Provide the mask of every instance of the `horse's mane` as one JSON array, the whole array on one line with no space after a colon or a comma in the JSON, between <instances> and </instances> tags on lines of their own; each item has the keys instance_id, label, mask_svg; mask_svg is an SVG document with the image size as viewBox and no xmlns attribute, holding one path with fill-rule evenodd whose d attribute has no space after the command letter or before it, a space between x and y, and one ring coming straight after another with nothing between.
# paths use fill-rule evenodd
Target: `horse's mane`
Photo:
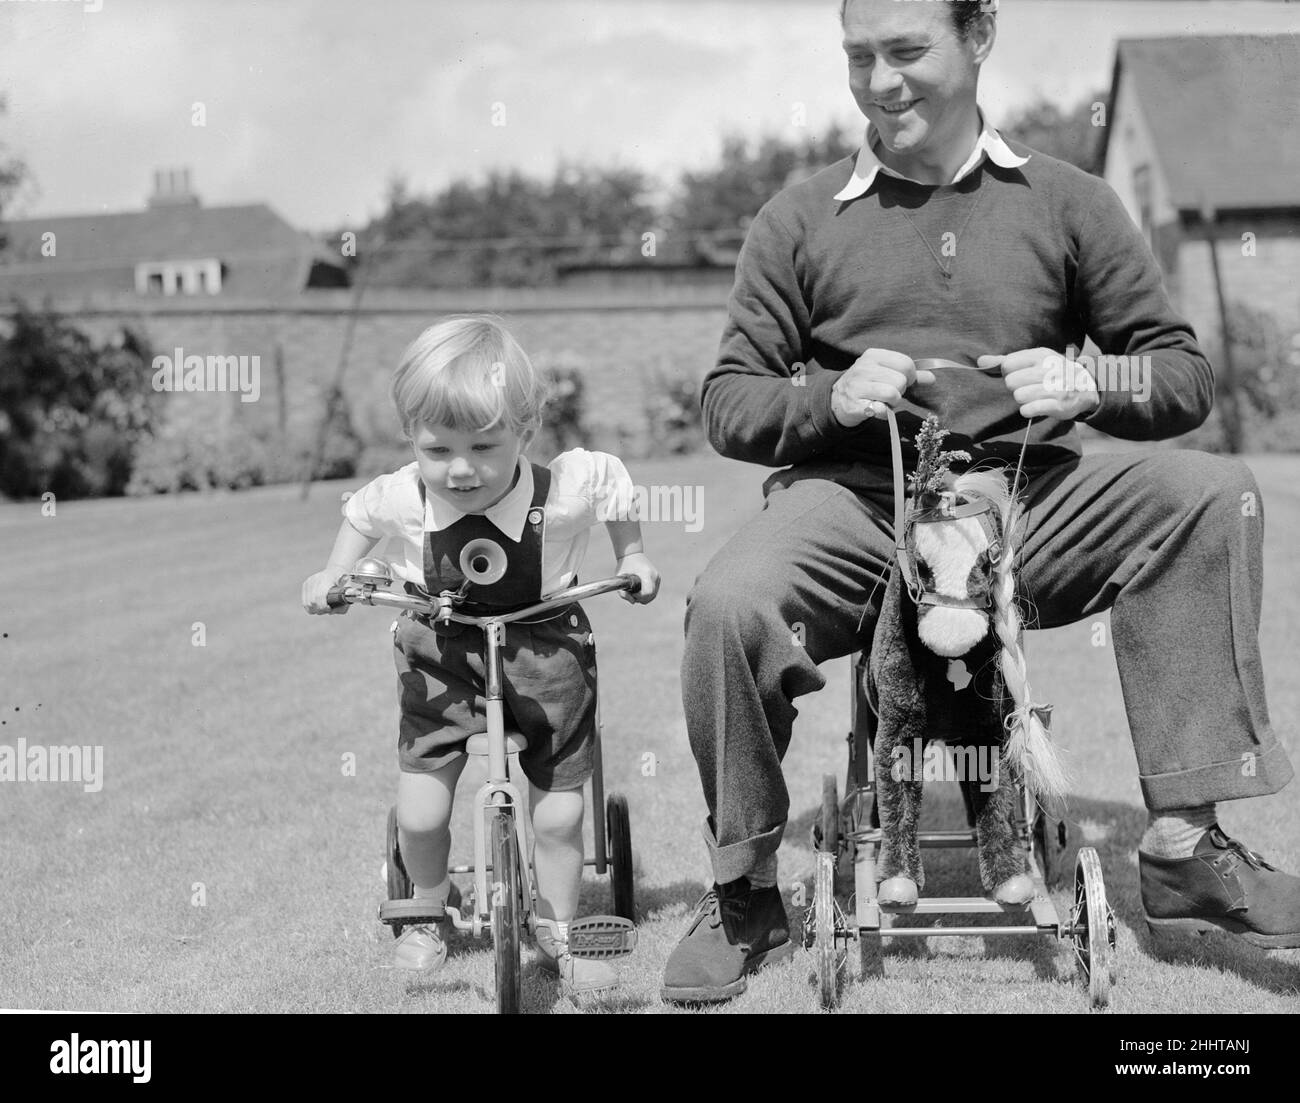
<instances>
[{"instance_id":1,"label":"horse's mane","mask_svg":"<svg viewBox=\"0 0 1300 1103\"><path fill-rule=\"evenodd\" d=\"M954 483L954 491L961 497L977 497L991 501L1004 522L1008 520L1008 514L1015 502L1006 476L999 470L980 469L967 471L957 476Z\"/></svg>"},{"instance_id":2,"label":"horse's mane","mask_svg":"<svg viewBox=\"0 0 1300 1103\"><path fill-rule=\"evenodd\" d=\"M1008 752L1034 796L1050 806L1060 807L1064 802L1068 779L1041 719L1042 710L1033 703L1021 641L1022 621L1017 607L1014 567L1019 554L1020 523L1024 516L1022 504L1006 475L1000 470L969 470L956 477L952 487L959 497L986 499L997 510L1001 523L1003 548L995 571L993 625L1002 645L1002 669L1005 683L1017 705L1008 721L1009 740Z\"/></svg>"}]
</instances>

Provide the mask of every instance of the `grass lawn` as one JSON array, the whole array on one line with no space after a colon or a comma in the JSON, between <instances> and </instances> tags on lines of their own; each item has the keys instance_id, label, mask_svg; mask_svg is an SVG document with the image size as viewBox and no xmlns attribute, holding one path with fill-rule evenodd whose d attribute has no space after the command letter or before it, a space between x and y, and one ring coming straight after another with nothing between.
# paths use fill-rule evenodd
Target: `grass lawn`
<instances>
[{"instance_id":1,"label":"grass lawn","mask_svg":"<svg viewBox=\"0 0 1300 1103\"><path fill-rule=\"evenodd\" d=\"M1 506L0 744L103 745L103 790L88 794L77 783L6 783L0 803L0 1007L134 1011L491 1012L494 1008L490 946L457 936L445 971L416 983L391 970L392 936L376 922L386 811L395 790L395 689L386 612L361 607L345 617L306 618L298 602L300 581L323 562L338 522L341 484L320 484L304 504L293 487L236 494L59 504L55 518L41 517L39 502ZM646 525L649 551L666 577L659 600L641 608L607 597L588 604L600 644L607 786L629 796L638 869L641 948L625 962L622 994L593 1008L658 1013L661 969L709 875L698 827L704 808L682 718L678 670L685 594L712 554L760 503L761 470L710 456L633 464L636 482L704 486L703 530L664 523ZM1029 636L1029 658L1039 696L1056 703L1055 728L1077 779L1070 810L1078 838L1098 848L1120 927L1119 1011L1294 1012L1300 1009L1300 950L1267 954L1220 938L1154 945L1140 916L1135 848L1145 822L1111 648L1091 646L1089 623ZM886 948L884 979L847 985L845 1011L1087 1011L1070 948L1041 939L933 939ZM1300 595L1294 549L1300 545L1300 460L1273 456L1252 461L1268 506L1262 647L1273 723L1294 761L1300 758ZM780 855L783 889L812 878L809 834L824 771L843 775L849 663L827 664L827 689L803 700L786 769L793 815ZM1223 825L1282 868L1300 869L1300 784L1276 796L1223 807ZM757 975L745 996L709 1014L816 1011L812 958L801 951L791 963ZM979 891L972 855L927 851L928 892L959 896ZM544 974L527 967L524 1000L531 1011L576 1012ZM960 818L955 786L931 786L926 807L936 823ZM585 578L609 573L614 562L603 534L595 532ZM462 786L454 855L468 861L468 770ZM608 885L589 874L583 909L605 911Z\"/></svg>"}]
</instances>

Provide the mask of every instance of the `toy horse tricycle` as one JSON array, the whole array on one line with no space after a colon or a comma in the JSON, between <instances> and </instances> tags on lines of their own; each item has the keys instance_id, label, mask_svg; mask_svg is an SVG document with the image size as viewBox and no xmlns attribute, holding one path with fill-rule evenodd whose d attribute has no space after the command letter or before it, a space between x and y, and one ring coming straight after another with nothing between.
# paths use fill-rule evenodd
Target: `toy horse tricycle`
<instances>
[{"instance_id":1,"label":"toy horse tricycle","mask_svg":"<svg viewBox=\"0 0 1300 1103\"><path fill-rule=\"evenodd\" d=\"M1072 941L1094 1008L1107 1007L1115 977L1115 917L1106 900L1099 858L1091 846L1079 849L1075 867L1074 903L1067 921L1061 920L1047 890L1059 878L1066 824L1052 814L1063 803L1067 780L1049 740L1050 707L1031 702L1012 577L1021 517L1013 486L1000 473L972 472L953 477L947 465L969 455L938 451L945 434L931 417L916 436L918 460L911 499L904 505L901 450L895 414L888 409L895 474L895 560L877 620L870 653L855 660L845 802L840 802L834 776L825 777L820 821L813 830L816 865L812 905L805 918L804 945L815 947L821 1004L828 1009L836 1006L842 953L853 940L860 943L863 976L880 972L883 938L1047 934ZM934 739L945 742L963 790L970 830L919 831L923 748ZM923 847L977 847L985 896L923 899ZM1001 926L896 926L898 916L998 915ZM835 876L841 858L852 864L855 906L847 916L835 900Z\"/></svg>"}]
</instances>

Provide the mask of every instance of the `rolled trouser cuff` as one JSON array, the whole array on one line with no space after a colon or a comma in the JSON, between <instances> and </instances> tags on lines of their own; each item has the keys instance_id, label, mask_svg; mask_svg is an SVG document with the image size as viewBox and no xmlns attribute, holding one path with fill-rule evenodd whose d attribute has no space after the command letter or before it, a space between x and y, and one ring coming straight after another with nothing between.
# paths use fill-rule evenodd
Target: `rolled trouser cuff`
<instances>
[{"instance_id":1,"label":"rolled trouser cuff","mask_svg":"<svg viewBox=\"0 0 1300 1103\"><path fill-rule=\"evenodd\" d=\"M714 835L709 819L706 817L702 824L701 832L709 851L715 883L721 885L745 876L765 859L776 854L784 831L784 825L779 825L761 834L739 842L719 846Z\"/></svg>"},{"instance_id":2,"label":"rolled trouser cuff","mask_svg":"<svg viewBox=\"0 0 1300 1103\"><path fill-rule=\"evenodd\" d=\"M1294 771L1284 748L1276 741L1268 749L1255 752L1242 752L1237 758L1184 770L1139 777L1143 796L1148 811L1159 812L1199 806L1213 802L1269 795L1279 791L1292 780Z\"/></svg>"}]
</instances>

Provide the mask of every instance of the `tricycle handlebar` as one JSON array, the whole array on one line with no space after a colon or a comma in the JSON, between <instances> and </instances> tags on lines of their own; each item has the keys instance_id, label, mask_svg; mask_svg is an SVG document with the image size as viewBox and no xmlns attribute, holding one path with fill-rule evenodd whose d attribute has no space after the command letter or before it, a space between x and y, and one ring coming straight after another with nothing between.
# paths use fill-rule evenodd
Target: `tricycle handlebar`
<instances>
[{"instance_id":1,"label":"tricycle handlebar","mask_svg":"<svg viewBox=\"0 0 1300 1103\"><path fill-rule=\"evenodd\" d=\"M526 608L485 616L470 616L456 611L457 597L451 591L425 597L403 593L392 593L383 588L389 582L368 573L358 582L359 573L355 567L350 582L336 586L329 591L326 600L331 609L351 604L370 604L408 610L445 622L481 625L491 622L506 623L528 619L604 593L623 591L634 594L640 591L640 579L631 575L620 575L564 589Z\"/></svg>"}]
</instances>

